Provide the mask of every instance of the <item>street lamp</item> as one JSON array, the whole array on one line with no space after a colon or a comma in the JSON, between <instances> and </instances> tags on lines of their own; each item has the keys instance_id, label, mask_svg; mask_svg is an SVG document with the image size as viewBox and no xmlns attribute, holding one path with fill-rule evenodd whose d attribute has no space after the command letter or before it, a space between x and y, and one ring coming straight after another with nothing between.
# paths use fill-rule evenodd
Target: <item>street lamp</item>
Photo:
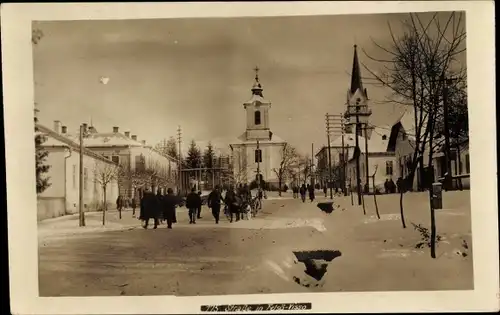
<instances>
[{"instance_id":1,"label":"street lamp","mask_svg":"<svg viewBox=\"0 0 500 315\"><path fill-rule=\"evenodd\" d=\"M372 113L366 104L360 104L362 99L358 98L356 101L355 105L348 104L348 109L346 113L345 112L345 117L348 121L347 125L352 125L351 117L355 117L355 142L356 164L356 179L357 183L358 205L362 205L361 194L360 162L359 159L360 155L359 140L359 134L362 129L361 125L368 126L368 120ZM368 173L369 169L368 162L368 146L366 128L365 129L365 136L366 176L366 183L368 186Z\"/></svg>"}]
</instances>

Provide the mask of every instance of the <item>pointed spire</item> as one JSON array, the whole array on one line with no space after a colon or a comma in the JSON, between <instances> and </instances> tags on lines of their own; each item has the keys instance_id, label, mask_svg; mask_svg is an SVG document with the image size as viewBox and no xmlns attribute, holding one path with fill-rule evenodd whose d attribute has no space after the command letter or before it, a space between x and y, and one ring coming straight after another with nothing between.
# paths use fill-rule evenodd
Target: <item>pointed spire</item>
<instances>
[{"instance_id":1,"label":"pointed spire","mask_svg":"<svg viewBox=\"0 0 500 315\"><path fill-rule=\"evenodd\" d=\"M252 93L253 95L257 95L263 97L262 91L263 91L262 85L260 83L258 73L260 69L256 66L254 69L255 73L255 81L252 88Z\"/></svg>"},{"instance_id":2,"label":"pointed spire","mask_svg":"<svg viewBox=\"0 0 500 315\"><path fill-rule=\"evenodd\" d=\"M361 74L357 52L357 45L354 45L354 54L352 71L351 76L351 85L350 90L351 94L354 94L358 89L363 93L365 92L362 85Z\"/></svg>"}]
</instances>

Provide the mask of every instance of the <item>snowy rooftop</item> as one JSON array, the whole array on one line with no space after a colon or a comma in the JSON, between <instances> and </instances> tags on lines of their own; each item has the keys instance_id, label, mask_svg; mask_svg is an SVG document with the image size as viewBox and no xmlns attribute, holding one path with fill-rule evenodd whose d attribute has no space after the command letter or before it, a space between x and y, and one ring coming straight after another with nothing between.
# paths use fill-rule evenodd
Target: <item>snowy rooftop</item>
<instances>
[{"instance_id":1,"label":"snowy rooftop","mask_svg":"<svg viewBox=\"0 0 500 315\"><path fill-rule=\"evenodd\" d=\"M111 132L109 133L91 133L85 137L85 142L86 146L91 147L98 147L121 146L131 146L140 147L144 145L140 142L128 137L120 133L115 133ZM66 136L74 141L79 141L79 135L69 134Z\"/></svg>"}]
</instances>

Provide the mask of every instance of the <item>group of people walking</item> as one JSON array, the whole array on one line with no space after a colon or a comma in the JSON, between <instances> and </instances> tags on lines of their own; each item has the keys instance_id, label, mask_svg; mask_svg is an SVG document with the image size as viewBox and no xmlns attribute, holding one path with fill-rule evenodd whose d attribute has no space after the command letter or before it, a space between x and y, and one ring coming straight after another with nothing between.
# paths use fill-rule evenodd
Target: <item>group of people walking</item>
<instances>
[{"instance_id":1,"label":"group of people walking","mask_svg":"<svg viewBox=\"0 0 500 315\"><path fill-rule=\"evenodd\" d=\"M146 189L139 200L140 212L139 219L144 222L143 228L147 229L151 220L153 220L153 228L156 229L160 223L166 221L167 228L171 229L173 224L177 223L176 214L176 208L185 205L188 210L189 218L189 224L196 224L196 220L201 218L201 212L203 201L200 190L197 193L195 188L191 189L190 193L186 196L185 200L179 195L174 194L173 189L169 188L164 196L159 190L156 195L151 190ZM216 224L220 222L220 213L223 204L231 223L235 220L239 221L243 214L250 205L253 208L261 208L261 200L264 194L260 189L256 198L252 198L251 192L247 185L240 185L237 189L230 187L225 192L224 196L220 186L215 186L206 199L207 205L211 210ZM123 200L120 196L117 201L117 207L120 211L123 206ZM135 216L135 203L132 203L133 211Z\"/></svg>"},{"instance_id":2,"label":"group of people walking","mask_svg":"<svg viewBox=\"0 0 500 315\"><path fill-rule=\"evenodd\" d=\"M293 196L294 199L298 198L299 194L302 201L303 202L307 201L306 200L306 195L308 194L310 200L312 203L315 199L315 189L313 185L307 184L303 184L299 187L294 185L292 188Z\"/></svg>"}]
</instances>

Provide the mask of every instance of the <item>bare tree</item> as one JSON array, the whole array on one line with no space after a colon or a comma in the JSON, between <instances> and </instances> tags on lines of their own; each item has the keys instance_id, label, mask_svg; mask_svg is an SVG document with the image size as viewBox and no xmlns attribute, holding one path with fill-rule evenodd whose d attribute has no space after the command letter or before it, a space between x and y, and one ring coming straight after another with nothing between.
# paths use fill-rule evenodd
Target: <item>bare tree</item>
<instances>
[{"instance_id":1,"label":"bare tree","mask_svg":"<svg viewBox=\"0 0 500 315\"><path fill-rule=\"evenodd\" d=\"M460 64L466 49L465 40L466 36L463 13L453 12L449 13L434 13L427 21L422 14L409 14L408 19L402 22L403 35L396 36L389 24L389 30L392 40L392 47L384 47L374 41L374 45L382 51L386 57L377 58L365 53L370 59L378 62L382 66L380 71L373 71L368 67L364 65L376 82L386 87L392 92L387 101L413 108L414 122L413 130L405 130L412 139L411 143L415 149L408 164L409 170L408 176L401 181L400 190L401 194L412 189L415 174L418 167L421 172L419 178L423 180L424 170L423 160L425 152L429 152L428 158L432 158L432 152L445 140L435 132L435 122L443 119L443 111L438 105L442 100L441 85L437 82L442 82L444 78L453 77L457 86L466 82L466 68ZM403 226L404 227L404 212L400 201ZM427 170L432 170L432 159L430 159ZM430 186L427 181L426 188ZM421 184L419 189L424 188Z\"/></svg>"},{"instance_id":2,"label":"bare tree","mask_svg":"<svg viewBox=\"0 0 500 315\"><path fill-rule=\"evenodd\" d=\"M290 176L293 171L292 168L293 164L297 162L298 156L297 152L295 148L287 144L285 144L282 149L281 153L282 157L278 168L273 168L273 171L276 175L278 180L279 196L283 195L282 194L282 185L285 180Z\"/></svg>"},{"instance_id":3,"label":"bare tree","mask_svg":"<svg viewBox=\"0 0 500 315\"><path fill-rule=\"evenodd\" d=\"M114 181L118 181L120 166L112 164L102 162L104 163L96 163L94 171L94 181L99 184L102 190L103 194L103 199L104 205L103 210L102 223L104 226L106 221L107 203L107 191L108 185Z\"/></svg>"}]
</instances>

